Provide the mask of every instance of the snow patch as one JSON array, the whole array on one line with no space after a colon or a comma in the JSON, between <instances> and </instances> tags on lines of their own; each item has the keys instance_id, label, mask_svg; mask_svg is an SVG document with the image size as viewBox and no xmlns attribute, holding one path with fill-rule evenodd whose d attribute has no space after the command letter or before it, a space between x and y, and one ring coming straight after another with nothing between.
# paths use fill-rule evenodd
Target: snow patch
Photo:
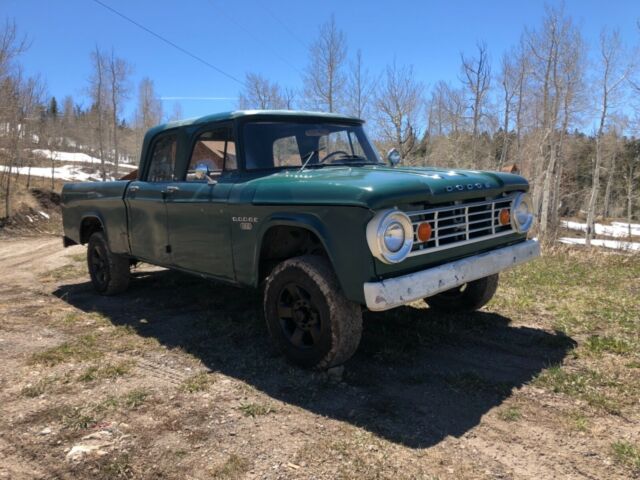
<instances>
[{"instance_id":1,"label":"snow patch","mask_svg":"<svg viewBox=\"0 0 640 480\"><path fill-rule=\"evenodd\" d=\"M590 243L594 246L597 246L614 249L628 251L640 251L640 243L612 240L592 239ZM587 241L583 238L577 238L563 237L558 240L560 243L576 245L585 245Z\"/></svg>"},{"instance_id":2,"label":"snow patch","mask_svg":"<svg viewBox=\"0 0 640 480\"><path fill-rule=\"evenodd\" d=\"M628 237L629 235L628 224L623 222L612 222L612 225L605 225L596 223L594 226L596 235L604 235L614 237ZM587 231L587 224L573 221L561 221L561 225L566 229L585 232ZM640 224L631 224L631 236L640 236Z\"/></svg>"},{"instance_id":3,"label":"snow patch","mask_svg":"<svg viewBox=\"0 0 640 480\"><path fill-rule=\"evenodd\" d=\"M97 169L89 169L85 167L78 167L71 165L65 165L53 169L53 175L55 179L59 179L65 181L101 181L101 172ZM11 167L11 173L18 173L21 175L26 175L30 174L30 176L51 178L52 174L52 169L49 167L31 167L29 173L29 167ZM0 165L0 172L5 172L10 170L8 166ZM107 180L114 180L114 177L107 177Z\"/></svg>"},{"instance_id":4,"label":"snow patch","mask_svg":"<svg viewBox=\"0 0 640 480\"><path fill-rule=\"evenodd\" d=\"M54 151L47 149L33 149L33 154L55 161L76 163L88 163L100 165L101 161L100 159L84 153L74 152ZM137 169L136 165L125 163L121 161L118 166L127 169ZM105 164L110 165L114 165L114 163L109 161L105 161Z\"/></svg>"}]
</instances>

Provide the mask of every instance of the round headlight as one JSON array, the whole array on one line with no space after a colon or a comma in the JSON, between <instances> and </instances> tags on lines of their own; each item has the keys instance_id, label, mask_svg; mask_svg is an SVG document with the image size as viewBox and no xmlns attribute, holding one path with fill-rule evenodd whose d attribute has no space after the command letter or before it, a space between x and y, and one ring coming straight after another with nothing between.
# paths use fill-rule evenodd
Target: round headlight
<instances>
[{"instance_id":1,"label":"round headlight","mask_svg":"<svg viewBox=\"0 0 640 480\"><path fill-rule=\"evenodd\" d=\"M389 251L394 253L398 251L402 246L404 242L405 237L403 228L401 224L397 222L393 222L387 226L384 232L384 239L383 239L385 246Z\"/></svg>"},{"instance_id":2,"label":"round headlight","mask_svg":"<svg viewBox=\"0 0 640 480\"><path fill-rule=\"evenodd\" d=\"M533 206L530 197L527 193L520 193L513 201L511 209L512 210L511 219L512 226L518 233L525 233L532 227L534 219Z\"/></svg>"},{"instance_id":3,"label":"round headlight","mask_svg":"<svg viewBox=\"0 0 640 480\"><path fill-rule=\"evenodd\" d=\"M397 263L405 259L410 252L413 245L413 226L408 216L402 212L397 210L387 210L378 213L374 217L368 224L366 234L369 247L373 255L384 263Z\"/></svg>"}]
</instances>

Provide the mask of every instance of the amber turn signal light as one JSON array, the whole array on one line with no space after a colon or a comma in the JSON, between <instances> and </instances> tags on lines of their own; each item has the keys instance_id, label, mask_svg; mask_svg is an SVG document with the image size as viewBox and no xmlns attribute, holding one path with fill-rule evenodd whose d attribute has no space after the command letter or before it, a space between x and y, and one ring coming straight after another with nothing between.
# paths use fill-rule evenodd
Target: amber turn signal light
<instances>
[{"instance_id":1,"label":"amber turn signal light","mask_svg":"<svg viewBox=\"0 0 640 480\"><path fill-rule=\"evenodd\" d=\"M509 224L510 222L510 214L509 209L502 209L499 214L499 223L504 226Z\"/></svg>"},{"instance_id":2,"label":"amber turn signal light","mask_svg":"<svg viewBox=\"0 0 640 480\"><path fill-rule=\"evenodd\" d=\"M417 237L420 242L428 242L431 237L432 233L432 229L431 225L427 222L423 222L418 225L417 232Z\"/></svg>"}]
</instances>

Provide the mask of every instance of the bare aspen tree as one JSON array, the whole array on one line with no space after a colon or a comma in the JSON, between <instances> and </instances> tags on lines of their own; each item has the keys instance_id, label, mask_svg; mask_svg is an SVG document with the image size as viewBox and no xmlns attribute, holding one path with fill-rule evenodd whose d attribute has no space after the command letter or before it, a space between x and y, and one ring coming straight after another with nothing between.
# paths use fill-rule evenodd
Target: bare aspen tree
<instances>
[{"instance_id":1,"label":"bare aspen tree","mask_svg":"<svg viewBox=\"0 0 640 480\"><path fill-rule=\"evenodd\" d=\"M525 49L521 39L515 60L516 64L516 89L517 91L516 95L517 99L515 105L515 132L516 138L517 160L519 165L522 166L522 137L524 126L525 102L525 98L526 78L528 74L529 64Z\"/></svg>"},{"instance_id":2,"label":"bare aspen tree","mask_svg":"<svg viewBox=\"0 0 640 480\"><path fill-rule=\"evenodd\" d=\"M293 88L285 87L282 94L283 99L284 103L284 108L287 110L293 110L295 107L296 96L296 92Z\"/></svg>"},{"instance_id":3,"label":"bare aspen tree","mask_svg":"<svg viewBox=\"0 0 640 480\"><path fill-rule=\"evenodd\" d=\"M483 110L489 92L491 81L491 67L486 44L483 42L477 44L478 56L470 58L466 57L461 52L461 79L470 94L472 127L472 159L475 165L477 159L477 147L480 124L483 114Z\"/></svg>"},{"instance_id":4,"label":"bare aspen tree","mask_svg":"<svg viewBox=\"0 0 640 480\"><path fill-rule=\"evenodd\" d=\"M276 82L272 82L261 75L254 73L247 73L245 77L245 87L239 96L239 108L244 109L254 109L269 110L290 108L289 103L285 97L280 87Z\"/></svg>"},{"instance_id":5,"label":"bare aspen tree","mask_svg":"<svg viewBox=\"0 0 640 480\"><path fill-rule=\"evenodd\" d=\"M512 108L514 99L518 91L518 81L519 79L517 66L513 63L515 59L513 54L504 53L501 59L501 70L499 79L502 91L503 111L502 125L503 139L500 157L498 163L498 169L502 168L508 158L509 138L509 132L511 121Z\"/></svg>"},{"instance_id":6,"label":"bare aspen tree","mask_svg":"<svg viewBox=\"0 0 640 480\"><path fill-rule=\"evenodd\" d=\"M561 179L564 133L574 118L577 95L577 90L581 83L584 58L584 45L580 33L573 24L570 18L566 17L561 10L547 8L540 31L527 31L524 40L526 42L530 65L530 75L528 87L532 89L531 95L538 101L533 105L535 113L532 136L537 146L535 160L533 166L533 193L534 205L539 214L539 235L545 241L550 241L549 232L559 196L554 194L555 181Z\"/></svg>"},{"instance_id":7,"label":"bare aspen tree","mask_svg":"<svg viewBox=\"0 0 640 480\"><path fill-rule=\"evenodd\" d=\"M5 217L11 216L12 170L14 166L20 166L22 153L25 141L30 137L31 129L27 126L41 101L43 87L38 78L32 78L24 79L22 72L19 70L3 82L1 87L5 110L5 117L9 125L9 158L8 173L5 177L4 189L5 197Z\"/></svg>"},{"instance_id":8,"label":"bare aspen tree","mask_svg":"<svg viewBox=\"0 0 640 480\"><path fill-rule=\"evenodd\" d=\"M385 74L378 89L375 101L375 105L377 113L377 124L382 141L389 144L398 149L405 162L416 147L418 134L418 121L423 103L423 85L414 79L413 66L398 67L395 61L387 67Z\"/></svg>"},{"instance_id":9,"label":"bare aspen tree","mask_svg":"<svg viewBox=\"0 0 640 480\"><path fill-rule=\"evenodd\" d=\"M168 119L170 121L175 121L180 120L184 118L184 116L181 104L178 102L174 102L171 113L169 114Z\"/></svg>"},{"instance_id":10,"label":"bare aspen tree","mask_svg":"<svg viewBox=\"0 0 640 480\"><path fill-rule=\"evenodd\" d=\"M97 140L101 164L101 172L102 180L106 182L106 154L105 127L108 96L107 91L107 80L106 65L107 61L104 55L96 46L91 55L93 69L93 73L90 79L90 85L89 92L92 102L92 108L95 119L94 131Z\"/></svg>"},{"instance_id":11,"label":"bare aspen tree","mask_svg":"<svg viewBox=\"0 0 640 480\"><path fill-rule=\"evenodd\" d=\"M346 38L343 32L336 27L335 16L331 15L330 19L320 27L318 38L311 44L309 54L309 63L303 77L303 84L304 98L308 107L330 112L341 111L346 81L344 72L347 55L347 49Z\"/></svg>"},{"instance_id":12,"label":"bare aspen tree","mask_svg":"<svg viewBox=\"0 0 640 480\"><path fill-rule=\"evenodd\" d=\"M143 77L140 82L138 88L138 92L137 105L135 113L135 125L137 144L134 151L138 157L140 154L145 133L150 128L162 122L162 104L160 99L155 90L154 82L148 77Z\"/></svg>"},{"instance_id":13,"label":"bare aspen tree","mask_svg":"<svg viewBox=\"0 0 640 480\"><path fill-rule=\"evenodd\" d=\"M346 85L346 112L355 117L366 119L370 116L371 97L375 89L375 84L368 71L364 66L362 56L361 50L358 50L354 59L350 64L348 77Z\"/></svg>"},{"instance_id":14,"label":"bare aspen tree","mask_svg":"<svg viewBox=\"0 0 640 480\"><path fill-rule=\"evenodd\" d=\"M632 232L631 224L633 216L633 211L634 197L636 196L635 189L640 181L640 140L634 139L627 144L627 148L622 157L623 176L625 183L625 203L626 217L628 225L628 235L631 240Z\"/></svg>"},{"instance_id":15,"label":"bare aspen tree","mask_svg":"<svg viewBox=\"0 0 640 480\"><path fill-rule=\"evenodd\" d=\"M28 43L26 37L21 37L18 32L15 22L7 19L0 30L0 80L6 78L12 70L14 60L28 48Z\"/></svg>"},{"instance_id":16,"label":"bare aspen tree","mask_svg":"<svg viewBox=\"0 0 640 480\"><path fill-rule=\"evenodd\" d=\"M129 79L132 69L131 65L123 59L116 57L113 50L112 50L108 60L107 67L109 85L110 111L111 116L115 174L118 174L120 155L118 139L119 120L124 101L128 98L129 92Z\"/></svg>"},{"instance_id":17,"label":"bare aspen tree","mask_svg":"<svg viewBox=\"0 0 640 480\"><path fill-rule=\"evenodd\" d=\"M148 77L143 77L139 83L136 113L136 127L141 129L146 130L160 123L162 119L162 104L160 99L155 90L155 86L153 80Z\"/></svg>"},{"instance_id":18,"label":"bare aspen tree","mask_svg":"<svg viewBox=\"0 0 640 480\"><path fill-rule=\"evenodd\" d=\"M609 217L611 213L614 184L618 167L618 162L621 155L621 150L624 145L621 137L621 133L626 127L626 118L623 116L616 115L611 117L611 124L608 131L605 135L604 142L604 148L606 152L606 165L603 165L603 170L607 178L603 197L602 214L603 218Z\"/></svg>"},{"instance_id":19,"label":"bare aspen tree","mask_svg":"<svg viewBox=\"0 0 640 480\"><path fill-rule=\"evenodd\" d=\"M629 77L631 66L625 57L625 53L619 35L618 31L608 32L604 29L600 37L600 47L599 51L600 61L599 77L596 83L599 94L598 103L599 119L595 136L596 144L595 158L592 177L592 185L587 207L587 230L585 244L590 247L594 232L596 206L600 185L600 171L603 160L603 137L610 114L610 109L616 105L623 84Z\"/></svg>"}]
</instances>

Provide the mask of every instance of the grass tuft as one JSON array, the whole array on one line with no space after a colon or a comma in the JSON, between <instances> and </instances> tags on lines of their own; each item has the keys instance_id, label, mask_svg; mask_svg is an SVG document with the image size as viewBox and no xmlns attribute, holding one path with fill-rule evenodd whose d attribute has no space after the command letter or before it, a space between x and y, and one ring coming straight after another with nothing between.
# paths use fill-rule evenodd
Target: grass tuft
<instances>
[{"instance_id":1,"label":"grass tuft","mask_svg":"<svg viewBox=\"0 0 640 480\"><path fill-rule=\"evenodd\" d=\"M255 403L244 403L240 405L239 410L247 417L253 417L267 415L276 412L274 408L268 405Z\"/></svg>"},{"instance_id":2,"label":"grass tuft","mask_svg":"<svg viewBox=\"0 0 640 480\"><path fill-rule=\"evenodd\" d=\"M89 366L77 379L82 382L88 382L103 379L112 379L123 376L130 372L133 365L133 363L129 361L125 361L115 364L108 364L104 366Z\"/></svg>"},{"instance_id":3,"label":"grass tuft","mask_svg":"<svg viewBox=\"0 0 640 480\"><path fill-rule=\"evenodd\" d=\"M183 392L194 393L208 390L209 386L215 381L212 374L208 372L201 372L191 376L185 380L182 384L180 388Z\"/></svg>"},{"instance_id":4,"label":"grass tuft","mask_svg":"<svg viewBox=\"0 0 640 480\"><path fill-rule=\"evenodd\" d=\"M626 355L634 350L630 342L624 339L611 336L603 336L593 335L588 338L585 347L589 353L596 355L600 355L604 353L609 353L621 355Z\"/></svg>"},{"instance_id":5,"label":"grass tuft","mask_svg":"<svg viewBox=\"0 0 640 480\"><path fill-rule=\"evenodd\" d=\"M250 468L250 463L248 459L239 456L233 453L226 461L212 472L212 477L216 479L224 479L228 480L241 478Z\"/></svg>"},{"instance_id":6,"label":"grass tuft","mask_svg":"<svg viewBox=\"0 0 640 480\"><path fill-rule=\"evenodd\" d=\"M515 406L510 406L506 408L499 411L498 415L501 420L508 422L514 422L519 420L522 418L522 414L519 408Z\"/></svg>"},{"instance_id":7,"label":"grass tuft","mask_svg":"<svg viewBox=\"0 0 640 480\"><path fill-rule=\"evenodd\" d=\"M617 441L610 446L614 457L617 462L640 472L640 448L632 443L625 441Z\"/></svg>"},{"instance_id":8,"label":"grass tuft","mask_svg":"<svg viewBox=\"0 0 640 480\"><path fill-rule=\"evenodd\" d=\"M611 398L604 393L606 387L612 386L612 382L599 373L585 368L574 372L568 372L559 366L553 366L542 373L533 381L537 385L551 390L555 393L560 393L583 400L593 407L599 408L613 414L620 414L620 406Z\"/></svg>"},{"instance_id":9,"label":"grass tuft","mask_svg":"<svg viewBox=\"0 0 640 480\"><path fill-rule=\"evenodd\" d=\"M97 420L93 416L79 408L70 408L65 411L62 417L62 423L64 427L73 430L81 430L86 429L97 423Z\"/></svg>"},{"instance_id":10,"label":"grass tuft","mask_svg":"<svg viewBox=\"0 0 640 480\"><path fill-rule=\"evenodd\" d=\"M46 392L47 388L51 382L51 381L47 379L42 379L44 380L40 380L33 384L29 384L22 388L21 395L29 398L33 398L38 397L42 395Z\"/></svg>"},{"instance_id":11,"label":"grass tuft","mask_svg":"<svg viewBox=\"0 0 640 480\"><path fill-rule=\"evenodd\" d=\"M146 401L151 394L150 392L144 389L134 389L125 395L123 400L126 407L133 409L140 407Z\"/></svg>"}]
</instances>

